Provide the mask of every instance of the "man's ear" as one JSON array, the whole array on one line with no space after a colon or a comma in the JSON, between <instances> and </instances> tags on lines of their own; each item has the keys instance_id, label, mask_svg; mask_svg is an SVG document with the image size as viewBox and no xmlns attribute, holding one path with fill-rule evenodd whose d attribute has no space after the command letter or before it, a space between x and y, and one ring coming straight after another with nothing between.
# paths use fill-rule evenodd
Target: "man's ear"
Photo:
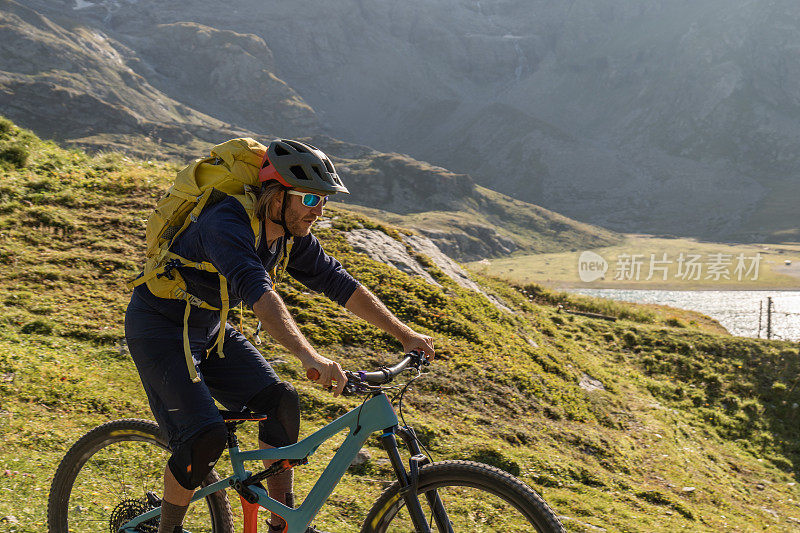
<instances>
[{"instance_id":1,"label":"man's ear","mask_svg":"<svg viewBox=\"0 0 800 533\"><path fill-rule=\"evenodd\" d=\"M270 202L267 208L268 210L268 218L272 219L272 218L280 216L281 204L285 195L286 194L284 190L279 190L270 200Z\"/></svg>"}]
</instances>

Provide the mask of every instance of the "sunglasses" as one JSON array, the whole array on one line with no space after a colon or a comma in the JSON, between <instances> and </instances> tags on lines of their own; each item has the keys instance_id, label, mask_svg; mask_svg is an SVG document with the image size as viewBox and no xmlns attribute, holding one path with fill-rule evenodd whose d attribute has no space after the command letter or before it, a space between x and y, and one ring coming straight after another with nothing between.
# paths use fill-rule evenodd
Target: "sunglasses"
<instances>
[{"instance_id":1,"label":"sunglasses","mask_svg":"<svg viewBox=\"0 0 800 533\"><path fill-rule=\"evenodd\" d=\"M289 190L288 193L289 194L301 197L302 204L307 207L314 208L322 202L323 207L327 203L328 197L327 195L321 195L313 193L306 193L293 190Z\"/></svg>"}]
</instances>

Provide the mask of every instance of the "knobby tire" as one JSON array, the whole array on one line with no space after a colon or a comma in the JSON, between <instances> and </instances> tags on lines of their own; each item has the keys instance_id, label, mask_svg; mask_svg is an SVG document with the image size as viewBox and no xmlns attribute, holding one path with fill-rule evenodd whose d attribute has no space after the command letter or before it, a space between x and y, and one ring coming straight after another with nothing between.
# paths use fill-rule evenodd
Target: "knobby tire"
<instances>
[{"instance_id":1,"label":"knobby tire","mask_svg":"<svg viewBox=\"0 0 800 533\"><path fill-rule=\"evenodd\" d=\"M524 531L534 531L540 533L560 533L565 531L556 514L533 489L510 474L492 466L468 461L444 461L426 465L420 469L417 494L432 531L439 531L424 493L435 489L440 495L455 533L469 532ZM405 511L405 502L401 495L399 482L395 482L383 492L370 511L360 533L406 533L414 531L409 514Z\"/></svg>"}]
</instances>

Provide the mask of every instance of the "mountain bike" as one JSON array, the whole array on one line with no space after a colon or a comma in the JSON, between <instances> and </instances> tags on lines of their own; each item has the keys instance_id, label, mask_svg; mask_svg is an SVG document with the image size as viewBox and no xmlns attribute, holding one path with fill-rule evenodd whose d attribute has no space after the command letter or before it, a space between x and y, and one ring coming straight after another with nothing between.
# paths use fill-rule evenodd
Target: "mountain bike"
<instances>
[{"instance_id":1,"label":"mountain bike","mask_svg":"<svg viewBox=\"0 0 800 533\"><path fill-rule=\"evenodd\" d=\"M234 523L226 489L233 489L240 496L245 533L257 533L259 508L264 508L281 516L288 525L283 533L304 533L368 438L373 432L380 432L380 443L386 452L396 478L376 500L360 529L361 533L456 532L564 532L555 513L533 489L510 474L489 465L464 460L431 461L413 428L405 424L401 401L411 382L422 375L420 368L427 363L423 355L411 351L398 364L371 372L347 372L346 394L365 396L362 404L293 445L279 448L240 451L235 429L243 423L264 419L266 415L221 411L228 428L228 456L234 473L223 480L213 469L195 494L183 525L186 532L233 533ZM58 467L51 486L48 508L48 525L51 533L108 531L112 533L157 533L161 502L159 497L164 467L170 454L166 440L155 423L136 419L123 419L103 424L87 433L70 448ZM302 503L293 509L269 497L261 482L273 475L307 463L322 443L347 429L348 434ZM388 384L404 371L416 372L416 376L400 388L397 412L387 395ZM268 468L256 473L244 469L246 461L277 460ZM398 444L398 436L410 454L406 468Z\"/></svg>"}]
</instances>

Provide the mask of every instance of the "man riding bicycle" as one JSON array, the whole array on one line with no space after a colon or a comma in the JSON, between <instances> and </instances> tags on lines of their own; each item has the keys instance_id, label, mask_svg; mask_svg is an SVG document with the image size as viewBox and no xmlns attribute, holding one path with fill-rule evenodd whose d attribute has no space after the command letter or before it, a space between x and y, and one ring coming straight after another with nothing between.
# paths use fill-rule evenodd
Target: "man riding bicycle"
<instances>
[{"instance_id":1,"label":"man riding bicycle","mask_svg":"<svg viewBox=\"0 0 800 533\"><path fill-rule=\"evenodd\" d=\"M347 381L340 364L320 355L305 338L272 285L284 271L314 291L321 292L361 318L394 336L403 346L404 351L420 350L430 358L434 355L432 339L415 331L395 317L372 293L349 275L337 260L326 254L310 230L331 194L347 191L326 154L312 146L293 140L273 140L262 158L253 214L259 224L261 239L254 237L252 217L232 195L205 208L170 245L170 251L193 262L209 262L219 274L183 266L176 267L186 285L186 293L222 307L221 294L226 294L230 308L242 302L253 310L266 332L298 358L306 370L316 370L316 382L340 395ZM227 431L214 400L231 410L249 409L269 415L259 423L259 443L262 448L287 446L298 441L300 417L298 395L291 385L282 381L255 347L240 332L220 320L220 313L179 300L155 296L143 282L135 288L125 318L126 339L157 423L168 436L172 455L165 470L159 533L183 532L182 523L192 495L225 449ZM269 496L293 507L293 473L289 470L267 479ZM275 514L270 518L270 530L283 531L283 520ZM223 338L221 350L213 347Z\"/></svg>"}]
</instances>

